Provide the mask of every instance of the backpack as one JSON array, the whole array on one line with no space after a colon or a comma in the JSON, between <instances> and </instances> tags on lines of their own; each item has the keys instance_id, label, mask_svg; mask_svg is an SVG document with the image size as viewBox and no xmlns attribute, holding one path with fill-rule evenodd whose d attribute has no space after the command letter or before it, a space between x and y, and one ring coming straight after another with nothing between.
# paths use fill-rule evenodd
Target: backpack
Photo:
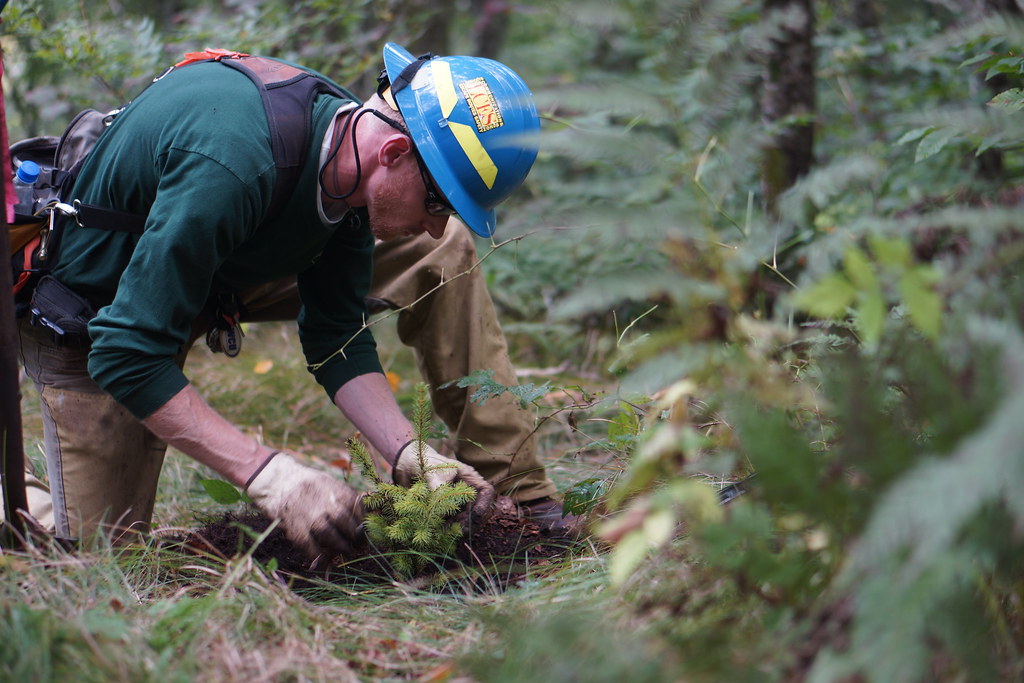
<instances>
[{"instance_id":1,"label":"backpack","mask_svg":"<svg viewBox=\"0 0 1024 683\"><path fill-rule=\"evenodd\" d=\"M31 215L16 213L13 223L8 225L16 316L23 316L34 288L39 279L55 265L60 231L64 216L55 209L63 196L70 192L70 183L99 136L112 119L113 113L103 114L91 108L77 114L61 137L47 136L34 137L14 143L10 148L12 166L11 174L22 161L32 160L40 166L40 173L34 188L37 210Z\"/></svg>"},{"instance_id":2,"label":"backpack","mask_svg":"<svg viewBox=\"0 0 1024 683\"><path fill-rule=\"evenodd\" d=\"M63 224L71 217L85 227L142 234L147 216L77 202L68 204L78 172L97 140L126 105L107 114L89 108L77 114L60 137L44 136L23 140L11 145L12 173L23 160L32 160L39 164L41 171L36 184L36 215L16 215L10 230L11 258L16 315L21 316L27 312L32 293L39 280L56 266ZM311 106L316 95L327 93L358 102L352 93L325 78L278 60L218 49L208 49L202 52L187 53L184 59L166 70L152 81L158 81L172 70L200 62L215 61L245 73L259 90L268 122L277 177L264 223L271 221L280 213L293 191L310 148Z\"/></svg>"}]
</instances>

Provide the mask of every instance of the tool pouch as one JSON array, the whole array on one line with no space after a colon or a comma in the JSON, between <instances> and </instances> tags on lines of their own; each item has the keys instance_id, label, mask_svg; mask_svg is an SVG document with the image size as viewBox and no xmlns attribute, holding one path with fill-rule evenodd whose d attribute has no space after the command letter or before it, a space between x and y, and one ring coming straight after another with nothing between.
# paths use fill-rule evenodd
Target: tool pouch
<instances>
[{"instance_id":1,"label":"tool pouch","mask_svg":"<svg viewBox=\"0 0 1024 683\"><path fill-rule=\"evenodd\" d=\"M55 342L61 345L88 346L90 341L87 329L88 322L97 314L90 302L51 276L45 276L40 280L33 293L30 305L31 323L37 326L47 328L52 331Z\"/></svg>"},{"instance_id":2,"label":"tool pouch","mask_svg":"<svg viewBox=\"0 0 1024 683\"><path fill-rule=\"evenodd\" d=\"M219 292L216 297L216 307L214 311L213 320L207 332L206 339L207 344L214 353L223 353L229 357L234 358L240 353L244 334L240 322L244 307L237 294L230 292Z\"/></svg>"}]
</instances>

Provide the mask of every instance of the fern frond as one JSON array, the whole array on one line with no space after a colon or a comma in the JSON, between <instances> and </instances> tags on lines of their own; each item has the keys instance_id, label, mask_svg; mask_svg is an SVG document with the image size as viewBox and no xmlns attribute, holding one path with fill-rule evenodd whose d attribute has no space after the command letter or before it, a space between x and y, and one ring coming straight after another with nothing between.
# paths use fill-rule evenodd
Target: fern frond
<instances>
[{"instance_id":1,"label":"fern frond","mask_svg":"<svg viewBox=\"0 0 1024 683\"><path fill-rule=\"evenodd\" d=\"M858 617L849 651L830 664L863 671L872 680L915 680L927 677L931 653L928 643L935 636L934 623L948 620L954 625L983 611L983 607L966 609L967 617L951 617L950 607L963 603L973 607L979 576L985 572L985 558L978 553L980 534L971 527L987 511L1005 509L1017 525L1024 523L1024 504L1018 488L1024 477L1024 421L1024 334L1014 325L990 320L968 326L968 338L981 345L1002 347L1002 367L1008 392L986 424L961 441L949 456L925 459L895 482L880 499L840 581L853 592ZM996 535L986 542L1003 546L1004 540ZM818 670L819 679L829 675Z\"/></svg>"},{"instance_id":2,"label":"fern frond","mask_svg":"<svg viewBox=\"0 0 1024 683\"><path fill-rule=\"evenodd\" d=\"M904 564L907 579L911 578L949 549L968 520L983 506L1001 500L1016 516L1018 523L1024 523L1024 503L1008 483L1024 480L1024 450L1018 447L1024 440L1024 424L1019 417L1024 414L1024 333L1006 324L990 321L984 325L975 324L971 335L982 336L1003 346L1005 374L1012 393L1004 398L999 409L987 424L963 442L950 457L925 461L890 489L878 506L850 566L851 573L868 572L879 562L910 548L911 554Z\"/></svg>"}]
</instances>

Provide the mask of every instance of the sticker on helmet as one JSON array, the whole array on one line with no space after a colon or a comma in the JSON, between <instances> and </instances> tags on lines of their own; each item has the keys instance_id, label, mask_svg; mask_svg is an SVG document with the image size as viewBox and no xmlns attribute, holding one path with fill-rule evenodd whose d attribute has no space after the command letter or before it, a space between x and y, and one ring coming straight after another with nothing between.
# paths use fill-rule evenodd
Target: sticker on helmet
<instances>
[{"instance_id":1,"label":"sticker on helmet","mask_svg":"<svg viewBox=\"0 0 1024 683\"><path fill-rule=\"evenodd\" d=\"M466 99L476 124L477 131L481 133L501 127L504 123L501 113L491 89L483 77L479 77L474 79L462 82L458 85Z\"/></svg>"}]
</instances>

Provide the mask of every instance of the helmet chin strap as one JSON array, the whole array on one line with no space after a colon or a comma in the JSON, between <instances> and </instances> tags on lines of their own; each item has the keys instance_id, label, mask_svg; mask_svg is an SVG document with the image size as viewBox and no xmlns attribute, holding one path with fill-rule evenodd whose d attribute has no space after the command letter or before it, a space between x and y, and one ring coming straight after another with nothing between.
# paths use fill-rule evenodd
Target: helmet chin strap
<instances>
[{"instance_id":1,"label":"helmet chin strap","mask_svg":"<svg viewBox=\"0 0 1024 683\"><path fill-rule=\"evenodd\" d=\"M410 85L417 72L427 62L437 56L429 52L421 55L414 61L410 63L392 80L389 76L386 69L382 70L378 77L377 93L395 111L400 111L394 96L403 89Z\"/></svg>"},{"instance_id":2,"label":"helmet chin strap","mask_svg":"<svg viewBox=\"0 0 1024 683\"><path fill-rule=\"evenodd\" d=\"M321 191L332 200L345 200L355 192L361 182L361 162L359 156L356 135L356 128L359 120L366 114L371 114L411 139L411 134L396 121L390 119L383 114L371 108L361 108L347 117L343 128L318 174L318 180ZM353 186L346 194L336 195L326 189L324 178L327 167L334 159L351 127L351 139L356 171L356 177Z\"/></svg>"},{"instance_id":3,"label":"helmet chin strap","mask_svg":"<svg viewBox=\"0 0 1024 683\"><path fill-rule=\"evenodd\" d=\"M321 192L332 200L341 201L350 197L357 189L361 181L361 165L356 136L356 129L359 119L369 113L411 138L409 131L376 110L368 108L361 108L347 117L343 128L324 163L318 173L318 182ZM343 194L335 194L326 188L324 180L327 168L336 157L350 129L355 165L355 181L349 191ZM382 71L378 81L378 94L385 97L382 92L387 91L386 100L396 111L400 111L390 93L399 91L409 85L416 73L423 64L436 56L431 53L426 53L404 68L395 81L393 88L387 81L386 71Z\"/></svg>"},{"instance_id":4,"label":"helmet chin strap","mask_svg":"<svg viewBox=\"0 0 1024 683\"><path fill-rule=\"evenodd\" d=\"M361 166L356 137L356 126L360 118L367 113L377 113L370 109L361 108L357 112L348 114L343 128L333 145L330 153L319 170L318 177L318 182L321 192L329 198L338 201L347 199L355 192L361 181ZM324 181L327 168L336 157L351 127L351 139L355 164L355 180L350 190L343 194L338 195L328 190Z\"/></svg>"}]
</instances>

